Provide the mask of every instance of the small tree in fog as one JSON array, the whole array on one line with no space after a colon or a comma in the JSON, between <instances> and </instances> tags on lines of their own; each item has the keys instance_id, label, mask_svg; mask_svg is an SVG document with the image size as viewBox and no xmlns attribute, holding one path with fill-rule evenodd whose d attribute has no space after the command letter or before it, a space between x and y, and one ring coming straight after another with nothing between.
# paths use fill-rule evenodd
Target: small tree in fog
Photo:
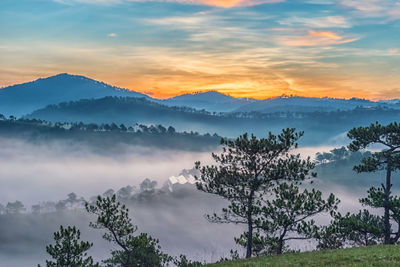
<instances>
[{"instance_id":1,"label":"small tree in fog","mask_svg":"<svg viewBox=\"0 0 400 267\"><path fill-rule=\"evenodd\" d=\"M6 210L4 206L4 204L3 206L0 202L0 215L4 214Z\"/></svg>"},{"instance_id":2,"label":"small tree in fog","mask_svg":"<svg viewBox=\"0 0 400 267\"><path fill-rule=\"evenodd\" d=\"M17 200L18 201L12 202L8 202L5 208L6 213L9 214L19 214L26 210L22 202Z\"/></svg>"},{"instance_id":3,"label":"small tree in fog","mask_svg":"<svg viewBox=\"0 0 400 267\"><path fill-rule=\"evenodd\" d=\"M398 242L400 238L400 196L389 195L389 216L393 223L397 223L397 232L390 232L391 235L390 240L391 243L394 244ZM359 199L363 205L366 205L375 208L381 208L385 206L385 191L381 188L377 188L373 187L368 190L368 194L366 198ZM382 230L385 234L385 223L382 223Z\"/></svg>"},{"instance_id":4,"label":"small tree in fog","mask_svg":"<svg viewBox=\"0 0 400 267\"><path fill-rule=\"evenodd\" d=\"M247 225L246 258L251 257L253 253L253 231L255 226L255 218L261 211L262 201L267 193L275 186L277 182L286 181L299 182L307 178L311 175L310 170L314 168L314 164L309 159L305 160L300 159L300 155L296 155L290 154L291 149L296 148L298 139L303 135L303 132L296 133L294 129L285 129L278 135L274 135L270 132L267 138L257 138L253 135L244 134L234 140L224 139L221 140L222 148L222 154L211 154L218 165L204 166L200 166L200 162L196 162L196 167L200 172L200 176L196 184L198 189L203 191L221 196L230 202L229 206L223 209L221 215L207 215L207 219L211 222L218 223L228 223L243 224Z\"/></svg>"},{"instance_id":5,"label":"small tree in fog","mask_svg":"<svg viewBox=\"0 0 400 267\"><path fill-rule=\"evenodd\" d=\"M95 264L91 256L87 256L87 252L93 245L92 243L86 242L80 240L80 232L74 225L73 227L69 226L66 228L60 225L60 230L54 233L54 238L55 244L46 246L46 250L49 255L54 259L50 260L46 260L46 267L96 267L100 266L97 263Z\"/></svg>"},{"instance_id":6,"label":"small tree in fog","mask_svg":"<svg viewBox=\"0 0 400 267\"><path fill-rule=\"evenodd\" d=\"M276 186L273 190L273 198L266 200L261 209L261 215L256 220L256 227L258 231L257 240L258 254L282 254L285 250L287 241L292 240L305 240L314 238L318 231L319 227L312 218L321 213L328 212L332 212L337 209L338 200L332 193L327 199L323 199L320 191L314 189L301 191L298 186L291 184L283 183Z\"/></svg>"},{"instance_id":7,"label":"small tree in fog","mask_svg":"<svg viewBox=\"0 0 400 267\"><path fill-rule=\"evenodd\" d=\"M321 228L317 235L318 243L317 248L322 249L335 249L344 247L345 245L358 246L366 246L375 245L381 242L384 236L383 227L383 217L371 214L370 214L368 210L363 210L355 214L348 213L344 216L339 213L334 216L334 220L328 225Z\"/></svg>"},{"instance_id":8,"label":"small tree in fog","mask_svg":"<svg viewBox=\"0 0 400 267\"><path fill-rule=\"evenodd\" d=\"M134 235L137 229L136 225L133 225L128 215L128 210L125 205L122 204L116 200L116 195L109 197L104 197L98 196L96 203L93 205L86 203L86 210L91 213L97 216L96 222L90 222L90 226L96 229L102 229L106 230L103 236L104 239L119 246L120 250L112 251L112 257L104 261L108 266L119 266L123 267L140 266L161 266L172 259L168 256L160 251L159 241L151 237L144 233L138 235Z\"/></svg>"},{"instance_id":9,"label":"small tree in fog","mask_svg":"<svg viewBox=\"0 0 400 267\"><path fill-rule=\"evenodd\" d=\"M400 125L396 123L392 123L386 126L382 126L378 122L367 127L362 127L354 128L348 132L348 136L352 141L348 147L352 151L358 151L367 148L372 145L379 145L384 147L381 151L372 153L370 157L363 158L362 163L354 168L357 172L373 172L382 170L386 170L386 179L385 183L382 183L381 188L375 188L373 187L369 190L377 193L375 194L369 195L369 200L363 203L376 208L384 208L384 244L390 244L394 243L399 239L400 234L392 233L390 221L394 214L391 205L391 186L392 188L391 178L392 172L400 169ZM395 235L394 239L391 235Z\"/></svg>"}]
</instances>

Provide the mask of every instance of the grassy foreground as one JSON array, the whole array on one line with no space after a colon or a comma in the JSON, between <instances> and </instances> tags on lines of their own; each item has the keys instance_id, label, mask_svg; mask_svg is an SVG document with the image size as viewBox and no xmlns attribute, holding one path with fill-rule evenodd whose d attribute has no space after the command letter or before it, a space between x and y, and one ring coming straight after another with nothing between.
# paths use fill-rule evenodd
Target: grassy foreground
<instances>
[{"instance_id":1,"label":"grassy foreground","mask_svg":"<svg viewBox=\"0 0 400 267\"><path fill-rule=\"evenodd\" d=\"M241 267L288 266L301 266L305 267L312 266L374 266L400 266L400 245L378 245L380 246L375 246L343 249L320 251L288 254L277 256L267 256L255 258L248 260L242 260L219 263L207 265L209 267Z\"/></svg>"}]
</instances>

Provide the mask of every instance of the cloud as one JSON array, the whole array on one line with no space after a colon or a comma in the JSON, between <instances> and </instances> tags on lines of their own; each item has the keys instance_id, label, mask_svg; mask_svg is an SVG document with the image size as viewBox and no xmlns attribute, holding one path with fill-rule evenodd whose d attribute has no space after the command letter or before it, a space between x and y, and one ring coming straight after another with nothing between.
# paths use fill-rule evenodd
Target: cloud
<instances>
[{"instance_id":1,"label":"cloud","mask_svg":"<svg viewBox=\"0 0 400 267\"><path fill-rule=\"evenodd\" d=\"M173 2L185 4L203 5L219 7L226 8L230 8L239 6L243 7L244 6L252 6L264 4L284 2L286 0L168 0L165 2ZM92 4L98 4L109 5L122 3L127 2L164 2L160 0L53 0L53 1L64 4L73 4L77 3Z\"/></svg>"},{"instance_id":2,"label":"cloud","mask_svg":"<svg viewBox=\"0 0 400 267\"><path fill-rule=\"evenodd\" d=\"M343 6L350 9L354 10L356 14L366 18L375 17L381 17L385 18L389 21L396 20L400 19L400 2L397 0L362 0L364 1L356 0L340 0L339 3Z\"/></svg>"},{"instance_id":3,"label":"cloud","mask_svg":"<svg viewBox=\"0 0 400 267\"><path fill-rule=\"evenodd\" d=\"M298 36L293 36L279 37L277 38L279 43L286 46L326 46L342 44L353 42L359 40L359 38L351 38L349 39L339 35L331 31L317 31L309 30L307 34Z\"/></svg>"},{"instance_id":4,"label":"cloud","mask_svg":"<svg viewBox=\"0 0 400 267\"><path fill-rule=\"evenodd\" d=\"M189 2L196 4L213 6L226 8L230 8L238 6L253 6L257 5L275 3L283 2L286 0L194 0Z\"/></svg>"},{"instance_id":5,"label":"cloud","mask_svg":"<svg viewBox=\"0 0 400 267\"><path fill-rule=\"evenodd\" d=\"M91 4L96 4L109 5L121 3L125 1L126 0L52 0L55 2L67 5L70 5L78 3Z\"/></svg>"},{"instance_id":6,"label":"cloud","mask_svg":"<svg viewBox=\"0 0 400 267\"><path fill-rule=\"evenodd\" d=\"M282 25L289 26L298 26L298 25L307 27L312 28L350 28L351 26L350 22L345 17L341 16L334 16L318 17L310 18L302 17L298 17L294 16L296 17L292 17L281 20L278 22Z\"/></svg>"},{"instance_id":7,"label":"cloud","mask_svg":"<svg viewBox=\"0 0 400 267\"><path fill-rule=\"evenodd\" d=\"M107 37L113 37L111 38L116 37L117 37L117 34L115 33L111 33L107 35L109 36Z\"/></svg>"},{"instance_id":8,"label":"cloud","mask_svg":"<svg viewBox=\"0 0 400 267\"><path fill-rule=\"evenodd\" d=\"M399 49L395 48L391 49L388 49L387 52L392 55L397 54L399 53Z\"/></svg>"}]
</instances>

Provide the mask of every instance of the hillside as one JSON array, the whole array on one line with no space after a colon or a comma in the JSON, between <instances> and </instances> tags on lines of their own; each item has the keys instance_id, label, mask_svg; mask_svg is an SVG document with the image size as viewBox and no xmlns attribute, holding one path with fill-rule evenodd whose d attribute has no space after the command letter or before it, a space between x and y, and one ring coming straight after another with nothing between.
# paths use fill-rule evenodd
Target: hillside
<instances>
[{"instance_id":1,"label":"hillside","mask_svg":"<svg viewBox=\"0 0 400 267\"><path fill-rule=\"evenodd\" d=\"M375 246L333 250L288 254L277 256L270 256L260 257L248 260L240 260L206 265L210 267L253 267L276 266L282 267L285 266L324 266L357 266L361 267L374 266L400 266L400 246L396 245L386 246L379 245L381 246Z\"/></svg>"},{"instance_id":2,"label":"hillside","mask_svg":"<svg viewBox=\"0 0 400 267\"><path fill-rule=\"evenodd\" d=\"M351 110L358 107L371 108L381 107L400 108L396 101L388 102L376 102L368 100L355 98L347 99L324 98L308 97L302 97L294 96L292 97L279 97L267 99L244 105L238 108L236 111L245 112L255 111L265 113L286 111L297 112L333 111L342 110Z\"/></svg>"},{"instance_id":3,"label":"hillside","mask_svg":"<svg viewBox=\"0 0 400 267\"><path fill-rule=\"evenodd\" d=\"M98 151L107 152L122 151L130 146L138 146L151 147L161 149L173 149L185 151L206 151L214 149L218 146L221 137L216 135L202 135L195 133L178 132L172 127L166 127L159 125L146 126L144 125L117 125L113 123L107 124L55 123L55 124L40 120L14 119L5 119L0 113L0 138L9 139L13 140L18 139L38 144L47 144L54 141L83 144L89 148Z\"/></svg>"},{"instance_id":4,"label":"hillside","mask_svg":"<svg viewBox=\"0 0 400 267\"><path fill-rule=\"evenodd\" d=\"M207 92L198 93L192 94L185 94L159 101L161 103L170 106L185 106L194 108L200 110L204 109L208 111L215 112L233 112L239 109L243 106L251 105L254 103L260 102L260 100L243 98L236 98L214 91L209 91Z\"/></svg>"},{"instance_id":5,"label":"hillside","mask_svg":"<svg viewBox=\"0 0 400 267\"><path fill-rule=\"evenodd\" d=\"M258 136L265 136L269 131L276 132L288 127L305 131L305 135L302 141L306 144L318 145L320 143L329 143L336 138L340 136L345 132L356 126L368 125L377 121L383 124L389 123L398 119L400 115L400 110L380 108L373 108L369 109L359 108L353 110L328 112L278 112L265 114L261 113L228 113L218 114L181 107L171 107L141 98L119 97L106 97L101 99L83 100L52 105L29 114L26 118L34 118L54 122L113 123L131 125L136 123L141 124L161 124L175 127L179 131L189 131L204 133L216 133L221 136L234 137L246 132L254 133Z\"/></svg>"},{"instance_id":6,"label":"hillside","mask_svg":"<svg viewBox=\"0 0 400 267\"><path fill-rule=\"evenodd\" d=\"M219 126L223 121L222 117L213 116L206 112L201 112L187 108L169 107L143 98L121 97L106 97L100 99L82 100L55 105L51 105L43 109L40 109L25 117L41 119L54 122L71 122L98 123L113 123L131 125L135 123L144 124L155 124L170 125L176 128L180 131L198 131L215 133Z\"/></svg>"},{"instance_id":7,"label":"hillside","mask_svg":"<svg viewBox=\"0 0 400 267\"><path fill-rule=\"evenodd\" d=\"M83 76L66 74L68 73L64 73L46 78L42 78L31 82L10 86L0 90L0 113L8 115L20 116L31 112L37 109L42 108L50 104L57 104L61 102L84 99L99 98L107 96L120 96L143 97L147 97L146 95L112 86Z\"/></svg>"}]
</instances>

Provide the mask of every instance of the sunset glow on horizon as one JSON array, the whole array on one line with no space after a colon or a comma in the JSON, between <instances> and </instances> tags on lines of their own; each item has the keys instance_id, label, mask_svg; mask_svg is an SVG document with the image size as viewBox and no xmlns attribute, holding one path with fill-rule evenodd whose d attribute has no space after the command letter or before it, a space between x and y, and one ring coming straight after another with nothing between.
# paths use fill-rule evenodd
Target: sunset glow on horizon
<instances>
[{"instance_id":1,"label":"sunset glow on horizon","mask_svg":"<svg viewBox=\"0 0 400 267\"><path fill-rule=\"evenodd\" d=\"M158 98L166 98L186 93L201 92L213 90L235 97L263 99L283 95L318 97L382 99L400 98L400 1L394 0L292 0L174 0L170 1L96 0L2 0L0 7L0 88L66 72L87 77Z\"/></svg>"}]
</instances>

